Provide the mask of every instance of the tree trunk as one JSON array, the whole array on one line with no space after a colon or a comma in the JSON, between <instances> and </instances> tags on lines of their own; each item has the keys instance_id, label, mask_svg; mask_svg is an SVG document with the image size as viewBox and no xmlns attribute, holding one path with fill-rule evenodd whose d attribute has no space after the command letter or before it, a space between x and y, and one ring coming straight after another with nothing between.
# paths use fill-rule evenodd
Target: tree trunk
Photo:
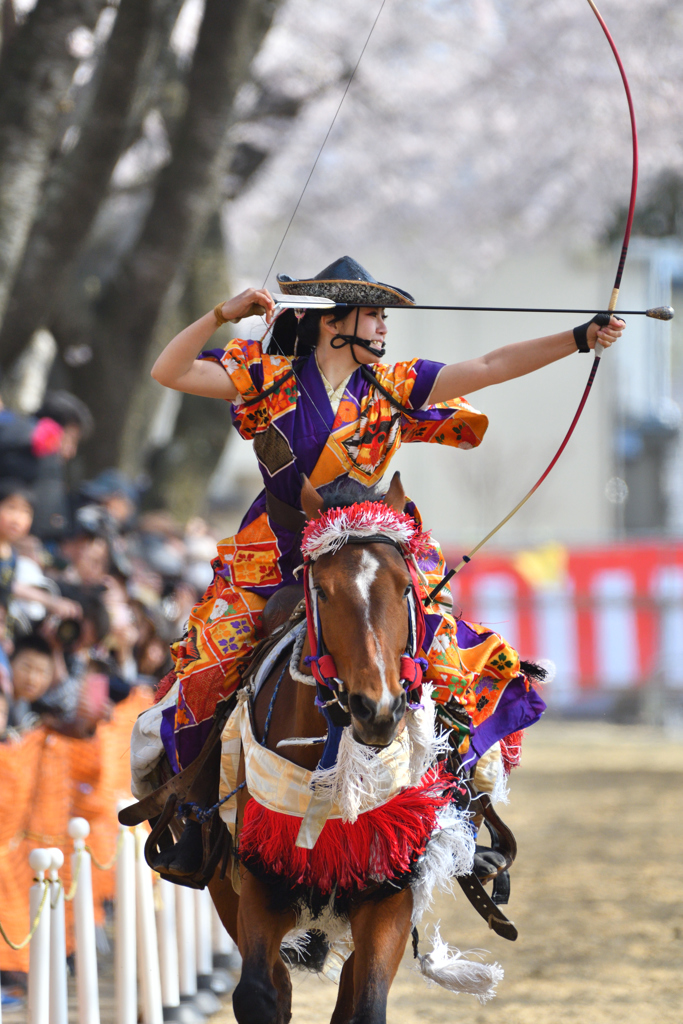
<instances>
[{"instance_id":1,"label":"tree trunk","mask_svg":"<svg viewBox=\"0 0 683 1024\"><path fill-rule=\"evenodd\" d=\"M146 366L127 420L121 467L133 476L143 472L150 477L150 488L145 497L145 507L168 507L178 519L184 520L204 509L207 483L222 453L231 424L230 403L189 395L181 395L170 441L155 448L150 439L150 409L158 408L160 397L166 391L148 375ZM155 332L154 350L160 351L172 335L204 314L221 297L230 294L224 244L219 215L215 213L210 219L206 235L191 265L186 288L173 320L166 314L160 321ZM211 347L223 347L230 336L225 328L211 341ZM157 351L150 353L149 364Z\"/></svg>"},{"instance_id":2,"label":"tree trunk","mask_svg":"<svg viewBox=\"0 0 683 1024\"><path fill-rule=\"evenodd\" d=\"M39 200L41 188L58 124L59 106L65 103L77 60L68 50L67 35L81 24L92 28L107 0L38 0L38 4L14 35L0 67L0 319L3 314L14 275L22 255Z\"/></svg>"},{"instance_id":3,"label":"tree trunk","mask_svg":"<svg viewBox=\"0 0 683 1024\"><path fill-rule=\"evenodd\" d=\"M0 357L4 366L11 364L37 329L48 323L55 296L61 294L71 264L91 225L107 188L112 171L120 154L127 129L127 119L136 86L137 74L151 25L154 0L122 0L104 56L92 102L75 148L58 162L47 181L41 211L31 231L22 262L16 277L0 334Z\"/></svg>"},{"instance_id":4,"label":"tree trunk","mask_svg":"<svg viewBox=\"0 0 683 1024\"><path fill-rule=\"evenodd\" d=\"M137 243L93 308L92 332L88 342L95 353L89 364L73 369L73 390L96 410L99 428L85 451L90 473L118 462L125 419L162 304L174 285L177 295L191 255L206 232L208 220L217 206L231 151L228 136L236 93L247 75L250 64L271 23L277 4L266 0L208 0L188 84L188 106L175 138L171 163L161 172L154 199ZM55 335L65 340L63 327Z\"/></svg>"}]
</instances>

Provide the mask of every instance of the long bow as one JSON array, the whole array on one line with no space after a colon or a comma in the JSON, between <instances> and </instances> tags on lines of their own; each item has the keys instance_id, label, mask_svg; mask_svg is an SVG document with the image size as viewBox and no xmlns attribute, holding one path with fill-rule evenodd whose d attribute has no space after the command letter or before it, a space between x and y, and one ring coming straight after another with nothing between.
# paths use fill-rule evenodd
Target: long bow
<instances>
[{"instance_id":1,"label":"long bow","mask_svg":"<svg viewBox=\"0 0 683 1024\"><path fill-rule=\"evenodd\" d=\"M606 313L600 313L606 323L616 309L620 287L628 251L634 215L638 181L638 143L635 113L631 92L624 66L613 38L594 1L587 0L600 25L615 58L624 87L630 118L632 138L632 166L631 187L627 218L622 245L612 291ZM425 600L425 604L431 603L440 591L505 524L520 510L546 479L563 453L581 417L596 376L603 350L600 344L595 344L593 364L576 412L562 441L550 462L533 486L509 513L451 570ZM283 235L264 281L264 286L285 240L332 130L386 2L382 0L358 59L344 91ZM634 314L640 314L664 320L673 318L673 310L668 305L654 309L627 311ZM456 307L424 306L415 308L452 309L491 309L491 307ZM551 312L547 310L517 310L518 311Z\"/></svg>"},{"instance_id":2,"label":"long bow","mask_svg":"<svg viewBox=\"0 0 683 1024\"><path fill-rule=\"evenodd\" d=\"M623 63L613 38L602 16L593 0L587 0L601 27L616 60L624 87L630 118L632 138L632 170L630 198L624 236L611 295L607 308L610 314L616 310L620 287L628 251L635 209L638 181L638 140L634 106L628 80ZM547 467L525 496L517 504L495 527L464 556L456 567L448 572L438 586L431 591L424 603L429 604L434 600L440 591L472 558L526 503L549 475L564 451L576 427L584 409L599 367L603 349L600 344L596 342L593 362L585 388L573 419L561 443Z\"/></svg>"}]
</instances>

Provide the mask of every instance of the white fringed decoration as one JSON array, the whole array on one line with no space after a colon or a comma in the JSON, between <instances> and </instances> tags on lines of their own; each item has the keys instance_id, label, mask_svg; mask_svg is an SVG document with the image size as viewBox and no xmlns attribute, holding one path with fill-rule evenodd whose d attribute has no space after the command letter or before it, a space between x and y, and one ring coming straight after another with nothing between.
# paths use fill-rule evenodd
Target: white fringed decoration
<instances>
[{"instance_id":1,"label":"white fringed decoration","mask_svg":"<svg viewBox=\"0 0 683 1024\"><path fill-rule=\"evenodd\" d=\"M546 672L546 677L543 681L534 680L534 684L539 683L544 686L553 682L556 675L556 665L551 659L537 659L536 664Z\"/></svg>"},{"instance_id":2,"label":"white fringed decoration","mask_svg":"<svg viewBox=\"0 0 683 1024\"><path fill-rule=\"evenodd\" d=\"M320 800L325 798L339 806L344 823L353 823L363 811L375 808L389 799L393 790L393 774L372 748L355 741L352 735L352 726L347 726L343 731L336 764L328 769L318 769L312 775L311 788Z\"/></svg>"},{"instance_id":3,"label":"white fringed decoration","mask_svg":"<svg viewBox=\"0 0 683 1024\"><path fill-rule=\"evenodd\" d=\"M302 541L302 553L314 561L323 555L337 552L350 538L361 540L374 536L383 536L407 550L419 532L417 524L411 517L396 512L388 506L378 502L365 502L348 507L331 509L319 518L308 523Z\"/></svg>"},{"instance_id":4,"label":"white fringed decoration","mask_svg":"<svg viewBox=\"0 0 683 1024\"><path fill-rule=\"evenodd\" d=\"M438 925L435 925L432 941L432 951L428 954L418 957L420 973L427 979L456 994L465 993L475 995L482 1005L496 995L496 986L503 978L504 972L499 963L488 964L466 959L466 954L450 946L441 939ZM479 951L471 950L467 953L479 955Z\"/></svg>"},{"instance_id":5,"label":"white fringed decoration","mask_svg":"<svg viewBox=\"0 0 683 1024\"><path fill-rule=\"evenodd\" d=\"M303 910L300 914L295 928L286 934L281 944L281 951L284 957L288 959L288 954L295 954L300 957L305 954L309 941L309 932L315 930L324 934L331 948L335 950L342 964L348 957L354 948L349 921L347 917L337 915L332 911L331 900L314 919L308 910ZM324 968L322 973L327 973Z\"/></svg>"},{"instance_id":6,"label":"white fringed decoration","mask_svg":"<svg viewBox=\"0 0 683 1024\"><path fill-rule=\"evenodd\" d=\"M424 683L421 698L422 708L415 711L407 711L406 724L411 745L410 762L411 785L418 785L426 772L439 760L445 759L449 752L448 732L436 730L436 708L431 696L434 687Z\"/></svg>"},{"instance_id":7,"label":"white fringed decoration","mask_svg":"<svg viewBox=\"0 0 683 1024\"><path fill-rule=\"evenodd\" d=\"M453 894L453 878L471 873L473 869L475 846L475 837L469 822L469 813L461 811L452 804L442 809L437 815L437 826L428 843L425 852L418 862L417 869L411 885L413 896L413 909L411 921L413 926L419 925L425 912L434 906L434 890Z\"/></svg>"},{"instance_id":8,"label":"white fringed decoration","mask_svg":"<svg viewBox=\"0 0 683 1024\"><path fill-rule=\"evenodd\" d=\"M509 804L509 798L508 773L507 775L502 759L499 764L498 771L490 796L491 802L494 805L498 803Z\"/></svg>"}]
</instances>

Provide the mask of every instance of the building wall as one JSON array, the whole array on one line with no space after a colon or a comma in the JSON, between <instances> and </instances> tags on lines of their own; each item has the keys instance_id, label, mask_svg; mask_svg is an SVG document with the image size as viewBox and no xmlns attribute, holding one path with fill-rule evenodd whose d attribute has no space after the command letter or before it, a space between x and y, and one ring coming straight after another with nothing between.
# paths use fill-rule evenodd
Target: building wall
<instances>
[{"instance_id":1,"label":"building wall","mask_svg":"<svg viewBox=\"0 0 683 1024\"><path fill-rule=\"evenodd\" d=\"M425 523L450 550L467 550L504 517L537 480L557 449L575 413L589 373L592 357L578 353L534 373L467 397L490 418L489 430L480 448L466 452L433 445L405 445L391 467L400 470L407 492L419 504ZM572 440L547 480L529 502L491 542L494 547L527 547L553 540L566 544L599 544L624 534L625 510L613 485L626 473L616 437L627 412L663 408L660 399L671 392L670 327L662 322L631 316L624 339L604 356L589 400ZM616 257L613 253L572 253L560 239L551 246L507 260L466 295L454 291L447 278L449 269L411 265L408 253L359 255L376 276L410 290L419 302L599 309L610 295ZM447 363L477 357L501 345L570 328L590 318L590 314L541 314L413 311L390 310L388 359L407 359L417 355ZM214 484L228 487L236 501L230 527L262 486L249 445L233 434ZM652 245L645 244L627 264L619 307L636 309L667 300L658 277L653 272ZM254 321L245 331L262 334L262 321Z\"/></svg>"}]
</instances>

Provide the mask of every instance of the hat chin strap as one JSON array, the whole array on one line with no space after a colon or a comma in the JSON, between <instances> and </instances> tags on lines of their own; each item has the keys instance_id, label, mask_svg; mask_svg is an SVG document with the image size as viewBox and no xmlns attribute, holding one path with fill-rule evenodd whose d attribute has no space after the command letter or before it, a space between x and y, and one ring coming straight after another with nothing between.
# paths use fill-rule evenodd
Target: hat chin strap
<instances>
[{"instance_id":1,"label":"hat chin strap","mask_svg":"<svg viewBox=\"0 0 683 1024\"><path fill-rule=\"evenodd\" d=\"M371 347L371 343L367 339L359 338L357 332L359 319L360 307L356 307L356 317L354 329L354 333L350 335L337 334L332 338L330 343L332 348L336 349L340 349L348 345L351 347L352 356L357 365L366 365L357 359L355 352L355 345L358 345L375 355L377 355L381 358L385 355L386 349L386 344L382 340L382 346L379 351ZM341 344L334 344L338 339L341 340Z\"/></svg>"}]
</instances>

